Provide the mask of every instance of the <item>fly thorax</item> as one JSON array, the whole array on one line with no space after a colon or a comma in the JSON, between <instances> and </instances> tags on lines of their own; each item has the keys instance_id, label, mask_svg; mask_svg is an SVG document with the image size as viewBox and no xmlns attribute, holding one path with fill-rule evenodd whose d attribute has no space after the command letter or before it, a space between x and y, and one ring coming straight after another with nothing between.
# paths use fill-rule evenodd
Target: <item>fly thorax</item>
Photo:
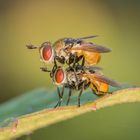
<instances>
[{"instance_id":1,"label":"fly thorax","mask_svg":"<svg viewBox=\"0 0 140 140\"><path fill-rule=\"evenodd\" d=\"M68 72L67 76L67 80L69 84L75 83L76 82L76 78L73 72Z\"/></svg>"},{"instance_id":2,"label":"fly thorax","mask_svg":"<svg viewBox=\"0 0 140 140\"><path fill-rule=\"evenodd\" d=\"M67 76L67 80L70 85L73 85L74 83L75 86L79 84L81 81L81 79L79 75L77 73L76 76L75 76L74 72L68 72Z\"/></svg>"},{"instance_id":3,"label":"fly thorax","mask_svg":"<svg viewBox=\"0 0 140 140\"><path fill-rule=\"evenodd\" d=\"M65 51L63 50L65 49L60 49L58 53L59 58L60 57L64 57L66 61L67 60L69 59L69 53Z\"/></svg>"},{"instance_id":4,"label":"fly thorax","mask_svg":"<svg viewBox=\"0 0 140 140\"><path fill-rule=\"evenodd\" d=\"M73 46L71 50L71 53L74 54L76 53L78 57L79 56L83 54L83 51L80 49L77 48L82 47L78 44L76 44L74 45Z\"/></svg>"}]
</instances>

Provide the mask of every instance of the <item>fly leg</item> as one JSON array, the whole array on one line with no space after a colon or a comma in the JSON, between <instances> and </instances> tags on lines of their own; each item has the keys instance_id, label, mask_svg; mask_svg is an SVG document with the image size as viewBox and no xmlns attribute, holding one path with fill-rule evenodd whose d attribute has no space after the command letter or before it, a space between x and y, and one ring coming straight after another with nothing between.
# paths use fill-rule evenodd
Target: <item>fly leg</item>
<instances>
[{"instance_id":1,"label":"fly leg","mask_svg":"<svg viewBox=\"0 0 140 140\"><path fill-rule=\"evenodd\" d=\"M102 96L106 94L112 94L112 92L107 92L99 91L95 85L93 84L94 89L91 89L94 95L95 94L98 96Z\"/></svg>"},{"instance_id":2,"label":"fly leg","mask_svg":"<svg viewBox=\"0 0 140 140\"><path fill-rule=\"evenodd\" d=\"M85 62L85 59L83 55L82 57L82 61L81 66L84 66Z\"/></svg>"},{"instance_id":3,"label":"fly leg","mask_svg":"<svg viewBox=\"0 0 140 140\"><path fill-rule=\"evenodd\" d=\"M98 91L97 87L93 84L92 83L93 88L91 88L93 94L94 94L98 95Z\"/></svg>"},{"instance_id":4,"label":"fly leg","mask_svg":"<svg viewBox=\"0 0 140 140\"><path fill-rule=\"evenodd\" d=\"M83 92L84 88L84 84L85 85L83 82L82 87L78 96L78 107L80 107L80 98Z\"/></svg>"},{"instance_id":5,"label":"fly leg","mask_svg":"<svg viewBox=\"0 0 140 140\"><path fill-rule=\"evenodd\" d=\"M31 44L29 44L25 46L29 49L35 49L40 48Z\"/></svg>"},{"instance_id":6,"label":"fly leg","mask_svg":"<svg viewBox=\"0 0 140 140\"><path fill-rule=\"evenodd\" d=\"M55 108L59 105L60 101L61 97L62 98L59 87L57 87L57 91L59 99L57 103L54 107Z\"/></svg>"},{"instance_id":7,"label":"fly leg","mask_svg":"<svg viewBox=\"0 0 140 140\"><path fill-rule=\"evenodd\" d=\"M50 73L50 77L52 78L54 73L55 73L55 71L57 68L56 55L54 58L54 65Z\"/></svg>"},{"instance_id":8,"label":"fly leg","mask_svg":"<svg viewBox=\"0 0 140 140\"><path fill-rule=\"evenodd\" d=\"M54 65L53 69L54 71L57 67L57 61L56 63L57 55L54 59Z\"/></svg>"},{"instance_id":9,"label":"fly leg","mask_svg":"<svg viewBox=\"0 0 140 140\"><path fill-rule=\"evenodd\" d=\"M67 63L69 67L71 67L70 64L72 63L73 59L73 55L70 53L69 59L66 60L66 65Z\"/></svg>"},{"instance_id":10,"label":"fly leg","mask_svg":"<svg viewBox=\"0 0 140 140\"><path fill-rule=\"evenodd\" d=\"M75 85L77 90L78 90L78 86L79 82L78 79L75 68L73 68L74 72L74 75L76 80Z\"/></svg>"},{"instance_id":11,"label":"fly leg","mask_svg":"<svg viewBox=\"0 0 140 140\"><path fill-rule=\"evenodd\" d=\"M68 99L66 105L68 105L70 100L72 90L71 89L70 87L69 90L69 94Z\"/></svg>"},{"instance_id":12,"label":"fly leg","mask_svg":"<svg viewBox=\"0 0 140 140\"><path fill-rule=\"evenodd\" d=\"M56 60L57 58L58 62L59 62L63 64L65 63L65 58L61 56L61 57L56 56L55 59Z\"/></svg>"},{"instance_id":13,"label":"fly leg","mask_svg":"<svg viewBox=\"0 0 140 140\"><path fill-rule=\"evenodd\" d=\"M52 72L46 68L47 67L40 67L40 69L44 72Z\"/></svg>"},{"instance_id":14,"label":"fly leg","mask_svg":"<svg viewBox=\"0 0 140 140\"><path fill-rule=\"evenodd\" d=\"M60 90L58 86L57 89L57 91L59 99L57 103L54 107L55 109L57 106L61 106L62 99L63 97L64 89L64 85L63 85L61 93L60 94Z\"/></svg>"},{"instance_id":15,"label":"fly leg","mask_svg":"<svg viewBox=\"0 0 140 140\"><path fill-rule=\"evenodd\" d=\"M76 54L74 54L74 58L72 67L74 68L76 63L76 58L77 58Z\"/></svg>"},{"instance_id":16,"label":"fly leg","mask_svg":"<svg viewBox=\"0 0 140 140\"><path fill-rule=\"evenodd\" d=\"M100 94L100 92L99 92L98 88L94 84L92 84L93 88L91 88L92 92L94 94L98 96L102 96L102 94ZM94 89L93 89L94 88Z\"/></svg>"},{"instance_id":17,"label":"fly leg","mask_svg":"<svg viewBox=\"0 0 140 140\"><path fill-rule=\"evenodd\" d=\"M44 65L44 67L40 67L40 69L44 72L50 72L50 77L52 77L52 74L57 67L57 64L55 58L54 59L54 65L52 69L53 70L48 70L46 66L44 61L42 61L41 56L40 59L43 63Z\"/></svg>"},{"instance_id":18,"label":"fly leg","mask_svg":"<svg viewBox=\"0 0 140 140\"><path fill-rule=\"evenodd\" d=\"M106 92L100 91L98 95L100 96L101 95L105 95L112 94L112 92Z\"/></svg>"},{"instance_id":19,"label":"fly leg","mask_svg":"<svg viewBox=\"0 0 140 140\"><path fill-rule=\"evenodd\" d=\"M59 106L61 106L62 98L63 98L64 90L65 86L63 85L61 93L61 97L60 101Z\"/></svg>"},{"instance_id":20,"label":"fly leg","mask_svg":"<svg viewBox=\"0 0 140 140\"><path fill-rule=\"evenodd\" d=\"M101 94L97 91L95 89L91 89L93 94L94 94L99 97L103 96L103 94Z\"/></svg>"},{"instance_id":21,"label":"fly leg","mask_svg":"<svg viewBox=\"0 0 140 140\"><path fill-rule=\"evenodd\" d=\"M49 71L46 67L40 67L40 69L44 72L49 72L50 73L50 77L53 77L53 73L50 69Z\"/></svg>"}]
</instances>

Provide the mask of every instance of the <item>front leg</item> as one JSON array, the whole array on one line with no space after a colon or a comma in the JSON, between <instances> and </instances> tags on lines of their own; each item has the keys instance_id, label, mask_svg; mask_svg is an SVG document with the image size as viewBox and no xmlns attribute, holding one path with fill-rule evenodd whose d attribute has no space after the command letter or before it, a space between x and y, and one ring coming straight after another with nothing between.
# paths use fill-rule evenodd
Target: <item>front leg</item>
<instances>
[{"instance_id":1,"label":"front leg","mask_svg":"<svg viewBox=\"0 0 140 140\"><path fill-rule=\"evenodd\" d=\"M62 57L56 56L55 59L56 60L61 63L64 64L65 62L65 57L61 56Z\"/></svg>"},{"instance_id":2,"label":"front leg","mask_svg":"<svg viewBox=\"0 0 140 140\"><path fill-rule=\"evenodd\" d=\"M40 47L32 45L33 44L29 44L25 46L29 49L39 49Z\"/></svg>"},{"instance_id":3,"label":"front leg","mask_svg":"<svg viewBox=\"0 0 140 140\"><path fill-rule=\"evenodd\" d=\"M57 56L55 56L54 59L54 65L50 73L50 77L52 78L58 66L57 65L57 61L56 63Z\"/></svg>"},{"instance_id":4,"label":"front leg","mask_svg":"<svg viewBox=\"0 0 140 140\"><path fill-rule=\"evenodd\" d=\"M59 106L61 106L63 96L64 92L64 87L66 86L63 85L61 93L60 94L60 90L58 86L57 89L57 91L59 99L57 103L54 107L55 108Z\"/></svg>"},{"instance_id":5,"label":"front leg","mask_svg":"<svg viewBox=\"0 0 140 140\"><path fill-rule=\"evenodd\" d=\"M52 72L46 68L47 67L40 67L40 69L44 72Z\"/></svg>"},{"instance_id":6,"label":"front leg","mask_svg":"<svg viewBox=\"0 0 140 140\"><path fill-rule=\"evenodd\" d=\"M56 59L57 61L57 56L55 56L54 59L54 65L53 69L56 69L57 68L57 64Z\"/></svg>"}]
</instances>

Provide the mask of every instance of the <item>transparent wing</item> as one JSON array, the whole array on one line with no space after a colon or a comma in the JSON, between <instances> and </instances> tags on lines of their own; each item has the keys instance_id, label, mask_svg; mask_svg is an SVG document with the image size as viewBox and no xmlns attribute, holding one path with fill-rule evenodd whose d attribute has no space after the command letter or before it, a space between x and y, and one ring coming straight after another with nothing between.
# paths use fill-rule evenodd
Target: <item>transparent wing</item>
<instances>
[{"instance_id":1,"label":"transparent wing","mask_svg":"<svg viewBox=\"0 0 140 140\"><path fill-rule=\"evenodd\" d=\"M103 46L90 43L84 43L80 45L77 45L71 48L71 50L76 50L74 51L79 50L80 50L92 52L103 53L111 52L111 49L104 47Z\"/></svg>"},{"instance_id":2,"label":"transparent wing","mask_svg":"<svg viewBox=\"0 0 140 140\"><path fill-rule=\"evenodd\" d=\"M78 38L77 39L77 40L88 39L98 37L98 35L91 35L93 36L89 36Z\"/></svg>"},{"instance_id":3,"label":"transparent wing","mask_svg":"<svg viewBox=\"0 0 140 140\"><path fill-rule=\"evenodd\" d=\"M105 75L94 74L94 79L100 82L106 83L114 87L120 87L121 85L121 84L111 79L104 76Z\"/></svg>"},{"instance_id":4,"label":"transparent wing","mask_svg":"<svg viewBox=\"0 0 140 140\"><path fill-rule=\"evenodd\" d=\"M85 66L83 67L85 70L94 71L99 71L104 70L100 67L90 66Z\"/></svg>"}]
</instances>

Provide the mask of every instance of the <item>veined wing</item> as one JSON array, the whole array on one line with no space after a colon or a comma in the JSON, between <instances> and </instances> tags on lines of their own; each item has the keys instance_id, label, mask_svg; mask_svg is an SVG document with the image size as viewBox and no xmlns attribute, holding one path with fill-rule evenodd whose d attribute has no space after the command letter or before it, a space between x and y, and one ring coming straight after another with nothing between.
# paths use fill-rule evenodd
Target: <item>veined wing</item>
<instances>
[{"instance_id":1,"label":"veined wing","mask_svg":"<svg viewBox=\"0 0 140 140\"><path fill-rule=\"evenodd\" d=\"M84 70L93 71L95 72L103 70L101 67L91 66L84 66L83 68Z\"/></svg>"},{"instance_id":2,"label":"veined wing","mask_svg":"<svg viewBox=\"0 0 140 140\"><path fill-rule=\"evenodd\" d=\"M88 39L98 37L98 35L94 35L90 36L87 36L79 38L77 38L77 40Z\"/></svg>"},{"instance_id":3,"label":"veined wing","mask_svg":"<svg viewBox=\"0 0 140 140\"><path fill-rule=\"evenodd\" d=\"M84 43L80 45L76 45L71 48L71 50L76 50L74 51L78 50L76 51L80 50L92 52L103 53L111 52L111 49L104 47L100 45L89 43Z\"/></svg>"},{"instance_id":4,"label":"veined wing","mask_svg":"<svg viewBox=\"0 0 140 140\"><path fill-rule=\"evenodd\" d=\"M121 85L121 84L109 78L104 76L105 75L94 74L94 79L101 82L106 83L114 87L120 87Z\"/></svg>"},{"instance_id":5,"label":"veined wing","mask_svg":"<svg viewBox=\"0 0 140 140\"><path fill-rule=\"evenodd\" d=\"M97 81L108 84L109 85L115 87L120 87L121 85L121 84L111 79L106 77L103 75L97 73L91 74L93 73L89 74L84 74L83 76L87 77L88 78L92 81Z\"/></svg>"}]
</instances>

